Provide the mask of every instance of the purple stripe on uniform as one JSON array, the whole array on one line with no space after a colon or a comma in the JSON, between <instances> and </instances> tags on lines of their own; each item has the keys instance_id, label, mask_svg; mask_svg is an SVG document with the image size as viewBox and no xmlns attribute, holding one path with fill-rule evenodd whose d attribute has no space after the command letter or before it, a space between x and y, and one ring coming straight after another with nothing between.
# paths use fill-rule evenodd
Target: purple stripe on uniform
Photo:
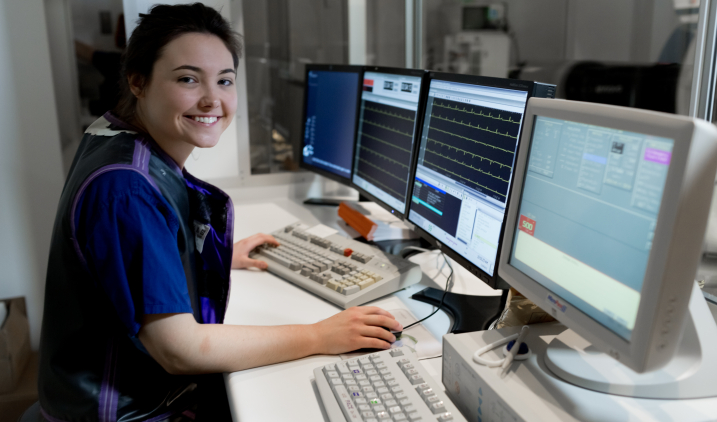
<instances>
[{"instance_id":1,"label":"purple stripe on uniform","mask_svg":"<svg viewBox=\"0 0 717 422\"><path fill-rule=\"evenodd\" d=\"M60 419L55 418L49 415L44 409L40 408L40 411L42 415L47 421L52 422L67 422Z\"/></svg>"},{"instance_id":2,"label":"purple stripe on uniform","mask_svg":"<svg viewBox=\"0 0 717 422\"><path fill-rule=\"evenodd\" d=\"M654 162L659 164L668 165L671 160L671 152L652 148L646 148L644 158L647 162L648 161Z\"/></svg>"},{"instance_id":3,"label":"purple stripe on uniform","mask_svg":"<svg viewBox=\"0 0 717 422\"><path fill-rule=\"evenodd\" d=\"M142 138L138 138L133 142L135 142L135 146L132 159L132 164L134 167L141 168L140 164L140 160L144 150L142 143L143 142Z\"/></svg>"},{"instance_id":4,"label":"purple stripe on uniform","mask_svg":"<svg viewBox=\"0 0 717 422\"><path fill-rule=\"evenodd\" d=\"M217 316L217 306L216 301L206 297L200 297L200 304L202 319L203 323L208 324L216 324L218 319Z\"/></svg>"},{"instance_id":5,"label":"purple stripe on uniform","mask_svg":"<svg viewBox=\"0 0 717 422\"><path fill-rule=\"evenodd\" d=\"M98 418L100 422L114 422L116 419L116 404L114 415L112 412L112 406L111 404L115 395L114 376L116 361L116 353L114 339L110 338L107 345L107 350L105 358L105 365L99 398Z\"/></svg>"}]
</instances>

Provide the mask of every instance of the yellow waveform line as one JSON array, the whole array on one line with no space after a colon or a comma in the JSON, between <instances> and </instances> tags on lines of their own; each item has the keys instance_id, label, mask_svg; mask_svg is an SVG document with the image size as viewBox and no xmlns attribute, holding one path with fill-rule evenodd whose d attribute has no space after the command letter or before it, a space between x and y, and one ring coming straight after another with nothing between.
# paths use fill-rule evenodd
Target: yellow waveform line
<instances>
[{"instance_id":1,"label":"yellow waveform line","mask_svg":"<svg viewBox=\"0 0 717 422\"><path fill-rule=\"evenodd\" d=\"M416 120L414 119L405 117L398 114L395 114L377 109L374 109L369 107L365 107L365 110L367 110L379 113L390 116L399 118L413 122Z\"/></svg>"},{"instance_id":2,"label":"yellow waveform line","mask_svg":"<svg viewBox=\"0 0 717 422\"><path fill-rule=\"evenodd\" d=\"M507 167L512 169L512 166L504 164L499 162L468 151L458 148L449 144L444 143L427 137L427 140L447 147L451 150L451 148L464 153L465 154L469 154L474 157L478 157L482 160L487 160L492 164L496 164L502 167Z\"/></svg>"},{"instance_id":3,"label":"yellow waveform line","mask_svg":"<svg viewBox=\"0 0 717 422\"><path fill-rule=\"evenodd\" d=\"M472 114L479 116L495 119L517 124L520 124L520 121L513 121L509 116L509 119L502 119L499 114L497 118L489 114L488 115L482 114L482 110L480 113L475 113L473 110L469 111L464 108L459 110L458 106L454 107L447 106L434 101L433 105L440 107L458 111L460 111Z\"/></svg>"},{"instance_id":4,"label":"yellow waveform line","mask_svg":"<svg viewBox=\"0 0 717 422\"><path fill-rule=\"evenodd\" d=\"M469 165L459 161L430 150L426 149L426 152L429 152L435 155L437 155L445 159L455 162L464 166L480 172L489 176L493 177L502 181L508 183L508 181L501 178L501 177L494 175L489 172L486 172L481 169L473 167L472 165Z\"/></svg>"},{"instance_id":5,"label":"yellow waveform line","mask_svg":"<svg viewBox=\"0 0 717 422\"><path fill-rule=\"evenodd\" d=\"M401 150L409 153L412 152L406 149L390 143L381 139L365 133L362 133L362 135L380 142L390 146Z\"/></svg>"},{"instance_id":6,"label":"yellow waveform line","mask_svg":"<svg viewBox=\"0 0 717 422\"><path fill-rule=\"evenodd\" d=\"M364 149L370 152L387 160L395 163L404 167L408 168L408 166L407 165L393 159L377 152L371 149L361 145L361 149Z\"/></svg>"},{"instance_id":7,"label":"yellow waveform line","mask_svg":"<svg viewBox=\"0 0 717 422\"><path fill-rule=\"evenodd\" d=\"M400 131L396 129L386 126L367 120L364 119L363 121L368 124L385 129L405 136L412 137L412 134L407 134Z\"/></svg>"},{"instance_id":8,"label":"yellow waveform line","mask_svg":"<svg viewBox=\"0 0 717 422\"><path fill-rule=\"evenodd\" d=\"M363 162L372 167L395 178L402 182L405 180L391 173L384 169L377 166L366 160L362 158L359 158L360 161Z\"/></svg>"},{"instance_id":9,"label":"yellow waveform line","mask_svg":"<svg viewBox=\"0 0 717 422\"><path fill-rule=\"evenodd\" d=\"M399 197L403 199L405 198L405 194L402 194L398 192L374 178L362 172L358 172L360 176L369 179L375 183L382 186L387 189L393 192Z\"/></svg>"},{"instance_id":10,"label":"yellow waveform line","mask_svg":"<svg viewBox=\"0 0 717 422\"><path fill-rule=\"evenodd\" d=\"M507 196L503 194L487 187L473 181L451 171L441 167L433 163L429 162L426 162L424 159L424 164L428 164L461 178L471 183L481 187L487 190L491 191L504 197L506 197Z\"/></svg>"},{"instance_id":11,"label":"yellow waveform line","mask_svg":"<svg viewBox=\"0 0 717 422\"><path fill-rule=\"evenodd\" d=\"M477 129L491 133L517 140L517 136L512 136L507 133L505 134L498 132L497 130L493 131L487 128L481 128L478 124L477 126L473 126L470 124L463 123L462 121L460 122L454 119L453 120L446 118L433 114L431 114L431 117L450 122L470 127L471 128ZM456 136L460 136L448 132L444 132ZM440 130L433 127L430 129ZM468 137L464 139L469 139ZM504 150L510 152L512 151Z\"/></svg>"}]
</instances>

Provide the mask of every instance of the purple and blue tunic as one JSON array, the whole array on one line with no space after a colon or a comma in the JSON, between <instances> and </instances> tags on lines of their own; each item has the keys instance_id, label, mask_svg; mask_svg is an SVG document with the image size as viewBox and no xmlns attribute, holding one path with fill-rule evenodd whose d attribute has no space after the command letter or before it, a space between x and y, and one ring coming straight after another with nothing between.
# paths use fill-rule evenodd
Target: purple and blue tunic
<instances>
[{"instance_id":1,"label":"purple and blue tunic","mask_svg":"<svg viewBox=\"0 0 717 422\"><path fill-rule=\"evenodd\" d=\"M197 377L170 375L147 352L136 338L145 314L192 313L198 323L222 323L228 302L233 239L233 208L230 198L221 190L194 177L181 168L146 134L107 113L87 129L71 167L60 201L53 231L48 268L40 351L39 395L43 415L49 421L161 421L184 412L193 405L190 392L198 381Z\"/></svg>"}]
</instances>

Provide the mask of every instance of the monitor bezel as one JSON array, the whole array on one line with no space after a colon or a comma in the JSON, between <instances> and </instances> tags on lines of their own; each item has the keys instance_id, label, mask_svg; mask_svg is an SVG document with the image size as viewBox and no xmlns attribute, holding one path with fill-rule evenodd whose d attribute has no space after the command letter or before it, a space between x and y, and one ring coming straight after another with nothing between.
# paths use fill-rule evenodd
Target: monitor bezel
<instances>
[{"instance_id":1,"label":"monitor bezel","mask_svg":"<svg viewBox=\"0 0 717 422\"><path fill-rule=\"evenodd\" d=\"M304 81L305 80L302 116L301 143L299 154L299 167L315 173L346 186L351 186L351 182L353 174L353 166L355 146L361 94L363 79L363 72L364 66L335 64L312 64L305 64ZM354 120L353 141L351 156L351 161L350 174L347 178L305 162L303 158L304 136L306 128L306 119L308 95L308 75L310 71L331 71L353 73L358 73L358 83L356 87L358 98Z\"/></svg>"},{"instance_id":2,"label":"monitor bezel","mask_svg":"<svg viewBox=\"0 0 717 422\"><path fill-rule=\"evenodd\" d=\"M637 372L642 372L661 367L672 357L681 336L689 298L689 294L699 259L708 210L712 187L714 177L704 177L704 166L687 167L688 158L693 162L700 149L715 148L702 142L694 149L696 122L686 117L629 108L563 100L547 100L531 97L528 105L521 142L523 146L518 156L508 215L498 270L501 277L528 298L601 350ZM546 117L611 128L674 140L671 163L668 171L646 271L637 315L629 342L568 303L561 309L551 305L547 298L548 294L561 298L514 267L509 262L513 246L524 182L527 174L526 164L532 144L532 135L536 116ZM689 180L691 189L682 189ZM707 209L702 215L700 209Z\"/></svg>"},{"instance_id":3,"label":"monitor bezel","mask_svg":"<svg viewBox=\"0 0 717 422\"><path fill-rule=\"evenodd\" d=\"M419 98L417 106L416 119L416 126L414 129L413 141L409 166L408 181L409 183L413 176L415 158L417 149L417 144L416 140L421 128L423 111L425 105L426 83L426 77L427 71L420 69L413 69L371 66L364 66L364 73L369 72L383 73L401 75L419 77L421 78L421 87L419 91ZM408 183L404 205L404 211L400 212L356 184L353 179L357 150L359 144L357 135L358 133L360 109L362 98L362 94L360 94L356 120L354 150L351 172L351 186L355 189L363 196L390 212L399 219L404 220L409 206L409 201L412 190L412 184ZM363 92L363 77L359 86Z\"/></svg>"},{"instance_id":4,"label":"monitor bezel","mask_svg":"<svg viewBox=\"0 0 717 422\"><path fill-rule=\"evenodd\" d=\"M492 276L452 249L440 242L432 235L423 229L410 219L411 202L409 197L406 219L411 225L413 230L433 246L439 249L489 286L495 289L506 289L510 287L500 280L498 271L500 254L503 248L499 247L495 261L496 265ZM426 98L423 111L424 114L431 82L434 80L509 89L527 92L529 101L533 93L534 82L528 81L480 76L453 74L438 72L430 72L426 79ZM417 170L418 153L416 152L413 159L411 177L412 182L410 187L412 192ZM511 195L512 188L506 200L506 209L499 238L502 239L505 230L508 212L508 207ZM423 131L424 115L422 115L421 119L422 123L416 145L416 151L420 148ZM516 153L517 155L520 149L523 130L525 126L525 111ZM515 176L514 172L513 181Z\"/></svg>"}]
</instances>

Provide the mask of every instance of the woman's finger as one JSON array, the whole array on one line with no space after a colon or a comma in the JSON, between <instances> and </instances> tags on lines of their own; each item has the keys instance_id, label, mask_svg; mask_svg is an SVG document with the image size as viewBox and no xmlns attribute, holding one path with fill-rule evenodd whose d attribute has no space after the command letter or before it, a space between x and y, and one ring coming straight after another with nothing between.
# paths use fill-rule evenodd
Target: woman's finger
<instances>
[{"instance_id":1,"label":"woman's finger","mask_svg":"<svg viewBox=\"0 0 717 422\"><path fill-rule=\"evenodd\" d=\"M372 326L385 327L397 331L401 331L403 328L399 322L392 318L387 317L382 315L365 315L363 321L365 325Z\"/></svg>"}]
</instances>

